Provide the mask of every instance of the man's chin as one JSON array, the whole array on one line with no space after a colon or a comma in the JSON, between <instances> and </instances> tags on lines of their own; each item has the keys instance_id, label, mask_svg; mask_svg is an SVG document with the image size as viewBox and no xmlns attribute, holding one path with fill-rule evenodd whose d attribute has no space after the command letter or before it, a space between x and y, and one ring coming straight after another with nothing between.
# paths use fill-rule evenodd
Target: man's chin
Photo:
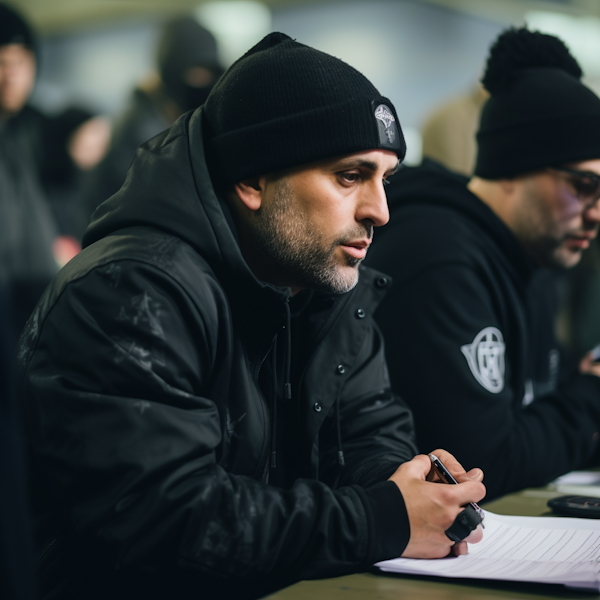
<instances>
[{"instance_id":1,"label":"man's chin","mask_svg":"<svg viewBox=\"0 0 600 600\"><path fill-rule=\"evenodd\" d=\"M581 249L568 248L560 248L557 252L552 255L552 259L547 267L558 269L570 269L576 266L581 260L583 252Z\"/></svg>"},{"instance_id":2,"label":"man's chin","mask_svg":"<svg viewBox=\"0 0 600 600\"><path fill-rule=\"evenodd\" d=\"M328 291L332 293L341 294L351 291L357 285L359 277L358 269L358 265L362 261L358 261L355 267L346 266L337 268L323 287Z\"/></svg>"}]
</instances>

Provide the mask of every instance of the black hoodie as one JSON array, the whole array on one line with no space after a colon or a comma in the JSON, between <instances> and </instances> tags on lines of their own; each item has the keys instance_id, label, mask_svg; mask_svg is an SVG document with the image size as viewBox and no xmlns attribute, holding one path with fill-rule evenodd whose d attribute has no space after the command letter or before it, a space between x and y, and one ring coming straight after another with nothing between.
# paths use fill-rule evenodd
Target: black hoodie
<instances>
[{"instance_id":1,"label":"black hoodie","mask_svg":"<svg viewBox=\"0 0 600 600\"><path fill-rule=\"evenodd\" d=\"M600 426L600 379L573 373L559 382L559 355L553 334L554 298L548 271L536 270L523 253L517 239L489 207L467 189L467 179L427 160L422 167L402 169L387 189L391 213L390 223L382 230L369 255L367 263L392 275L394 285L375 315L384 335L393 389L405 399L413 411L419 449L426 452L440 446L453 453L466 469L477 467L484 469L487 500L527 486L539 486L570 470L587 467L596 455Z\"/></svg>"},{"instance_id":2,"label":"black hoodie","mask_svg":"<svg viewBox=\"0 0 600 600\"><path fill-rule=\"evenodd\" d=\"M45 294L23 335L20 356L29 425L38 548L42 555L40 575L43 598L113 598L256 597L302 579L333 576L366 569L374 562L401 554L409 539L408 520L399 488L387 480L399 464L414 456L411 414L390 390L381 337L370 316L386 290L388 280L364 267L356 290L343 295L309 294L290 312L289 291L259 282L245 264L225 210L215 195L205 165L200 110L181 117L173 126L140 148L122 189L98 209L84 239L85 249L62 270Z\"/></svg>"}]
</instances>

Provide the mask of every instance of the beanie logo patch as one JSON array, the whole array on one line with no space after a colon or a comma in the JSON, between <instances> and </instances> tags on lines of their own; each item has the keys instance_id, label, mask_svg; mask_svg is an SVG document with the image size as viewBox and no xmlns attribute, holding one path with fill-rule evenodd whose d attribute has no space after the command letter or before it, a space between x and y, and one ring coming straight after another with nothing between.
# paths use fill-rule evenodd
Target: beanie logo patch
<instances>
[{"instance_id":1,"label":"beanie logo patch","mask_svg":"<svg viewBox=\"0 0 600 600\"><path fill-rule=\"evenodd\" d=\"M396 120L390 109L385 104L380 104L376 109L374 114L375 118L379 121L378 126L380 137L380 142L385 145L393 145L396 138L396 127L395 122Z\"/></svg>"}]
</instances>

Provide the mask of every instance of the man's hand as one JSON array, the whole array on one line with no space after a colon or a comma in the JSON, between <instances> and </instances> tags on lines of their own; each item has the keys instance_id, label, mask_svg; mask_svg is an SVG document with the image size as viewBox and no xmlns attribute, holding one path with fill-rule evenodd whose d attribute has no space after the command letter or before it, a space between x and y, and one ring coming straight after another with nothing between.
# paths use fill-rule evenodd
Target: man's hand
<instances>
[{"instance_id":1,"label":"man's hand","mask_svg":"<svg viewBox=\"0 0 600 600\"><path fill-rule=\"evenodd\" d=\"M592 360L592 351L590 351L582 358L579 365L579 369L582 374L587 374L594 375L600 378L600 363Z\"/></svg>"},{"instance_id":2,"label":"man's hand","mask_svg":"<svg viewBox=\"0 0 600 600\"><path fill-rule=\"evenodd\" d=\"M481 483L484 473L479 469L473 469L467 473L453 456L444 450L437 449L433 452L442 462L459 483L458 485L440 484L428 455L419 455L410 461L400 466L390 478L399 488L402 493L408 513L411 533L409 542L402 556L414 558L440 558L446 556L452 551L455 555L467 553L467 542L475 543L481 540L482 534L480 526L462 542L455 545L445 534L445 530L449 528L468 502L479 502L485 495L485 486Z\"/></svg>"}]
</instances>

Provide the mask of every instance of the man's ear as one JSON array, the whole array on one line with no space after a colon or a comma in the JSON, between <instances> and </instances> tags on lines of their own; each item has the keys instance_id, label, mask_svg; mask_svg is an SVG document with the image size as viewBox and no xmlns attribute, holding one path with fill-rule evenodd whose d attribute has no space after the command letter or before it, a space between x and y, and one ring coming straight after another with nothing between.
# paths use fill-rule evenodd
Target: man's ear
<instances>
[{"instance_id":1,"label":"man's ear","mask_svg":"<svg viewBox=\"0 0 600 600\"><path fill-rule=\"evenodd\" d=\"M261 207L262 201L262 197L264 190L264 179L259 177L245 180L234 184L234 188L235 192L241 201L249 210L256 211Z\"/></svg>"}]
</instances>

